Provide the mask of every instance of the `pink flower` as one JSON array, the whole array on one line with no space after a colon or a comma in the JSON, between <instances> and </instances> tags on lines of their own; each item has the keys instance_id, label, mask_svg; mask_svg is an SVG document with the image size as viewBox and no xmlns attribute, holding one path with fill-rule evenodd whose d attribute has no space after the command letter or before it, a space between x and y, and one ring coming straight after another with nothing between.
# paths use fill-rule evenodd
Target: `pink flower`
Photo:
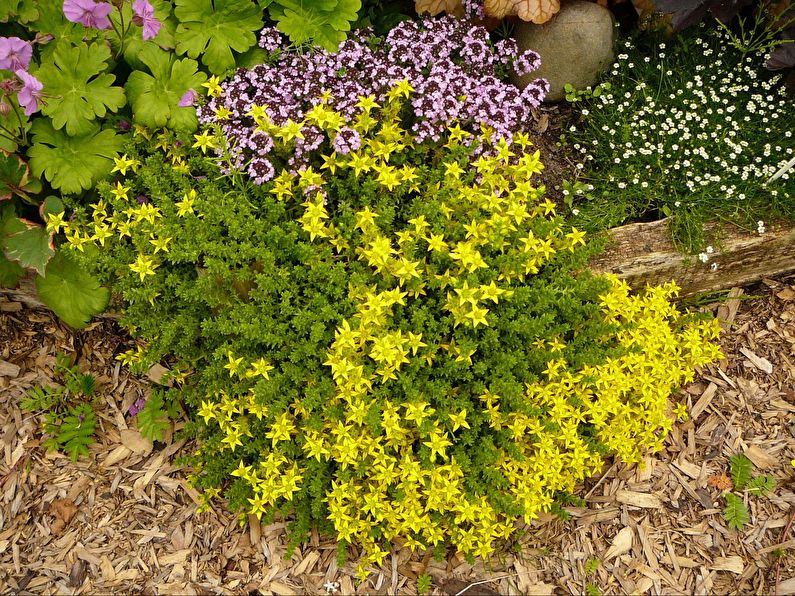
<instances>
[{"instance_id":1,"label":"pink flower","mask_svg":"<svg viewBox=\"0 0 795 596\"><path fill-rule=\"evenodd\" d=\"M132 5L134 13L133 22L137 25L143 25L143 39L148 40L156 37L162 25L160 21L154 17L154 7L146 0L135 0Z\"/></svg>"},{"instance_id":2,"label":"pink flower","mask_svg":"<svg viewBox=\"0 0 795 596\"><path fill-rule=\"evenodd\" d=\"M32 56L32 45L28 42L17 37L0 37L0 69L15 71L18 70L27 70Z\"/></svg>"},{"instance_id":3,"label":"pink flower","mask_svg":"<svg viewBox=\"0 0 795 596\"><path fill-rule=\"evenodd\" d=\"M179 107L189 107L194 105L198 97L197 92L192 89L190 89L184 93L180 100L178 104Z\"/></svg>"},{"instance_id":4,"label":"pink flower","mask_svg":"<svg viewBox=\"0 0 795 596\"><path fill-rule=\"evenodd\" d=\"M20 90L17 97L20 106L25 107L25 115L29 116L39 110L38 101L42 95L43 84L38 79L24 70L15 70L16 76L23 82L23 86Z\"/></svg>"},{"instance_id":5,"label":"pink flower","mask_svg":"<svg viewBox=\"0 0 795 596\"><path fill-rule=\"evenodd\" d=\"M69 21L82 24L86 27L100 29L111 29L111 24L108 16L112 10L112 5L106 2L96 2L93 0L64 0L63 7L64 14Z\"/></svg>"}]
</instances>

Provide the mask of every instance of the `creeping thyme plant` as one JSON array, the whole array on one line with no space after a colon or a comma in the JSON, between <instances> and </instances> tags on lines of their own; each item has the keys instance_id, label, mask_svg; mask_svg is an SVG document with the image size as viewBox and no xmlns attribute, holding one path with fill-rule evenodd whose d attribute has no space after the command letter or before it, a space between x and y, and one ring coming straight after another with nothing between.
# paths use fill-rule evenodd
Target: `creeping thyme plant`
<instances>
[{"instance_id":1,"label":"creeping thyme plant","mask_svg":"<svg viewBox=\"0 0 795 596\"><path fill-rule=\"evenodd\" d=\"M587 229L605 229L633 219L670 217L674 241L684 250L702 252L709 240L702 225L709 220L727 221L763 234L765 222L777 217L795 217L795 173L785 168L795 155L795 105L788 96L781 77L764 70L765 52L746 50L743 40L730 35L726 29L701 25L671 40L661 42L645 38L623 41L609 75L609 88L583 102L583 121L571 127L566 139L582 156L580 179L570 190L580 223Z\"/></svg>"},{"instance_id":2,"label":"creeping thyme plant","mask_svg":"<svg viewBox=\"0 0 795 596\"><path fill-rule=\"evenodd\" d=\"M358 115L352 118L332 106L344 99L326 95L299 119L275 123L260 104L248 106L258 132L272 140L269 158L277 174L269 181L256 180L237 166L236 139L211 126L190 139L139 134L120 161L118 180L100 187L101 199L89 208L76 207L73 220L50 216L50 229L64 234L74 254L112 285L123 306L123 320L144 347L128 356L142 365L165 359L186 381L173 395L195 412L187 431L200 440L191 481L202 490L208 508L223 494L233 509L265 519L287 513L296 543L314 527L364 548L359 573L382 561L394 539L413 549L448 544L464 554L486 556L515 531L517 518L529 522L602 467L603 455L616 454L629 463L661 447L672 422L669 398L674 388L693 378L694 368L719 357L716 323L678 312L668 299L677 292L673 283L632 296L623 281L592 275L584 264L593 250L578 229L566 226L533 178L543 167L526 134L500 135L486 125L471 133L454 121L444 126L435 141L410 130L413 87L404 79L377 96L358 96ZM309 131L323 136L293 169L297 147ZM360 142L343 155L333 150L351 130ZM203 155L216 148L220 158Z\"/></svg>"}]
</instances>

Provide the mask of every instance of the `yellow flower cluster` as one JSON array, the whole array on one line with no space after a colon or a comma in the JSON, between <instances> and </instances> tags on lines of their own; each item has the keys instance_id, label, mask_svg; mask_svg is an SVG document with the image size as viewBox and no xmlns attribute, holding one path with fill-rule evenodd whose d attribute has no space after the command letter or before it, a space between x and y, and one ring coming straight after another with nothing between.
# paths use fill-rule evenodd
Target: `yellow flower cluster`
<instances>
[{"instance_id":1,"label":"yellow flower cluster","mask_svg":"<svg viewBox=\"0 0 795 596\"><path fill-rule=\"evenodd\" d=\"M537 152L525 152L530 140L519 134L512 145L501 139L473 164L445 163L446 193L440 207L449 223L444 230L433 230L423 215L410 219L407 229L388 235L378 225L380 214L367 207L357 212L354 230L334 226L322 200L311 192L325 184L322 171L352 170L356 176L368 175L386 190L417 185L414 167L391 165L390 157L412 142L409 134L398 125L396 103L408 90L403 86L393 93L376 121L368 116L377 105L373 98L360 98L364 113L352 126L363 135L360 149L345 156L326 154L320 173L309 168L293 174L283 170L271 191L278 200L299 200L305 209L299 220L312 240L326 241L369 266L379 282L371 287L350 287L357 314L339 324L325 360L337 389L329 408L344 401L344 419L327 419L322 430L304 423L308 414L297 400L284 411L272 413L271 452L256 466L241 464L234 474L248 483L253 493L248 513L259 516L280 497L290 500L301 485L303 469L279 450L282 442L296 441L308 459L337 462L338 474L326 496L329 514L340 540L358 542L366 551L359 571L384 559L383 540L401 539L413 550L449 540L462 553L487 556L495 540L511 536L516 521L498 510L487 496L475 496L465 487L464 474L451 450L459 433L470 427L466 409L441 415L425 400L395 402L374 399L374 387L396 380L402 367L419 357L431 365L440 349L470 365L475 351L448 338L429 338L393 327L393 307L419 298L432 290L446 292L446 307L458 326L489 327L489 306L512 298L511 284L522 282L561 251L570 251L584 243L584 234L553 219L554 207L530 181L542 168ZM510 483L504 491L528 522L551 508L556 491L573 491L577 482L602 469L602 458L580 434L581 424L593 425L597 439L628 462L637 461L646 449L659 449L670 425L668 398L671 389L692 378L693 368L719 357L719 348L708 341L718 335L716 323L687 323L680 329L681 316L667 300L677 289L671 284L633 297L624 283L611 277L611 288L601 299L605 319L630 325L616 338L629 352L620 358L572 372L562 358L548 360L545 381L527 387L525 402L541 413L534 416L504 408L499 395L487 391L479 397L489 426L495 431L510 430L514 448L502 451L498 469ZM236 401L225 395L203 403L200 415L219 424L225 433L221 448L236 450L247 431L247 418L269 414L253 395ZM332 132L345 123L340 115L320 104L308 114L305 122L276 127L256 105L251 112L263 130L287 142L301 135L301 127L308 122ZM254 375L241 358L229 353L228 373L244 378ZM450 128L448 146L457 146L468 134L456 126ZM546 221L546 234L537 237L528 224L540 218ZM559 353L566 345L558 337L544 347ZM418 189L429 196L439 196L441 185ZM378 408L379 432L370 423L374 406ZM491 132L485 129L478 142L490 144ZM470 285L471 274L482 274L483 282ZM515 258L497 260L507 252Z\"/></svg>"}]
</instances>

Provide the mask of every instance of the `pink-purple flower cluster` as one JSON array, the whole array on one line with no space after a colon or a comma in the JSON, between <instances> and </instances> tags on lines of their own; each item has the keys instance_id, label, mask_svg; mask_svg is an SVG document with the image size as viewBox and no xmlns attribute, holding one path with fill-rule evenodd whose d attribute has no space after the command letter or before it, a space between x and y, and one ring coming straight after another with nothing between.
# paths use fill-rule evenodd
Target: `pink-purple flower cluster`
<instances>
[{"instance_id":1,"label":"pink-purple flower cluster","mask_svg":"<svg viewBox=\"0 0 795 596\"><path fill-rule=\"evenodd\" d=\"M93 0L63 0L63 11L65 16L69 21L81 24L86 27L101 30L110 29L112 25L109 16L113 9L113 5L109 2L97 2ZM147 40L155 38L161 29L162 24L154 15L154 8L148 0L134 0L132 4L133 15L132 22L137 25L142 27L142 39Z\"/></svg>"},{"instance_id":2,"label":"pink-purple flower cluster","mask_svg":"<svg viewBox=\"0 0 795 596\"><path fill-rule=\"evenodd\" d=\"M43 86L39 80L28 72L33 52L32 43L17 37L0 37L0 69L12 71L17 78L13 80L8 80L2 87L3 95L16 93L19 105L23 108L26 115L31 115L39 109L38 101L41 97ZM0 107L3 111L12 109L0 96Z\"/></svg>"},{"instance_id":3,"label":"pink-purple flower cluster","mask_svg":"<svg viewBox=\"0 0 795 596\"><path fill-rule=\"evenodd\" d=\"M509 137L522 130L530 119L530 111L540 104L548 89L547 81L538 79L523 90L500 79L497 74L517 64L523 72L540 61L534 51L519 55L515 42L503 41L493 45L485 28L451 17L400 22L378 45L371 44L366 30L355 33L334 54L320 50L310 54L284 51L276 54L274 62L239 71L223 84L223 95L212 98L198 109L200 123L219 125L231 143L235 167L247 170L260 183L269 179L273 169L267 158L271 146L255 133L256 126L249 114L253 105L263 106L272 121L280 126L288 120L301 121L306 111L322 101L324 92L330 92L329 104L350 121L360 114L359 97L372 95L381 103L389 87L406 79L415 90L409 99L412 110L406 123L419 143L427 139L439 140L447 126L457 121L464 128L479 134L481 126L492 127L498 136ZM305 156L324 142L325 136L320 129L310 126L302 128L303 138L297 139L290 167L298 167L306 162ZM353 129L342 129L332 141L333 149L342 154L358 149L359 140ZM286 46L278 31L271 28L262 31L259 45L273 52ZM216 118L215 113L221 106L232 113L223 119Z\"/></svg>"}]
</instances>

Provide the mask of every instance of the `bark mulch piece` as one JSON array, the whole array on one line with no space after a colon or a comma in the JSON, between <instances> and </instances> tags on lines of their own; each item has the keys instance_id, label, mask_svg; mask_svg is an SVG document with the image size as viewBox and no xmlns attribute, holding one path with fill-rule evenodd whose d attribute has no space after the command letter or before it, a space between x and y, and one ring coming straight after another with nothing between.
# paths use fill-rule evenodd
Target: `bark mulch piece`
<instances>
[{"instance_id":1,"label":"bark mulch piece","mask_svg":"<svg viewBox=\"0 0 795 596\"><path fill-rule=\"evenodd\" d=\"M567 507L572 519L565 521L550 515L533 523L514 544L507 546L489 562L469 563L457 554L441 561L399 548L361 585L353 578L357 554L352 548L346 564L338 566L336 542L313 534L309 543L286 559L285 523L238 525L237 517L221 508L197 515L198 494L185 483L188 471L175 463L178 455L192 448L180 441L152 446L140 437L126 409L149 391L148 381L126 375L113 356L131 345L112 321L102 321L74 334L46 312L26 309L0 296L0 585L16 593L77 594L112 592L151 594L353 594L416 594L417 577L424 572L432 576L434 595L583 593L589 583L603 594L671 593L722 594L795 594L795 530L791 527L795 506L795 380L795 279L788 279L733 293L734 298L717 309L727 328L722 341L726 359L706 368L681 394L692 416L688 422L676 425L663 451L635 467L615 462L577 492L585 497L584 507ZM99 436L88 457L75 463L42 447L41 417L19 409L20 398L33 386L50 383L57 352L72 354L82 369L98 377L100 399L107 404L97 408ZM728 458L739 451L750 457L758 473L773 474L778 486L767 498L743 495L752 519L742 532L730 529L722 515L721 485L729 471ZM753 293L765 295L752 301L743 299Z\"/></svg>"}]
</instances>

